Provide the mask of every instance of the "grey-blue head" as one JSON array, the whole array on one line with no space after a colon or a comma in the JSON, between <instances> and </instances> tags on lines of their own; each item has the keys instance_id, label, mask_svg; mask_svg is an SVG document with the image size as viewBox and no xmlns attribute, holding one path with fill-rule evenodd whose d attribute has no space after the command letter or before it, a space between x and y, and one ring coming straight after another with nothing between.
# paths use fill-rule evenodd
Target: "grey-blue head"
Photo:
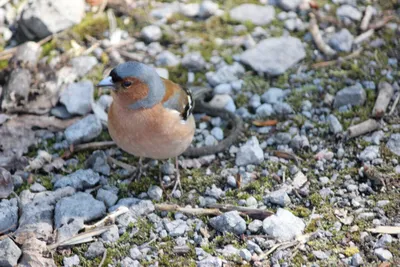
<instances>
[{"instance_id":1,"label":"grey-blue head","mask_svg":"<svg viewBox=\"0 0 400 267\"><path fill-rule=\"evenodd\" d=\"M135 94L135 81L142 83L148 87L147 95L130 104L129 108L133 109L150 108L162 100L165 94L165 87L162 80L154 68L139 62L131 61L119 65L112 70L109 76L102 80L97 86L102 87L112 87L118 91L118 89L124 89L129 90L131 94ZM139 95L144 93L137 91Z\"/></svg>"}]
</instances>

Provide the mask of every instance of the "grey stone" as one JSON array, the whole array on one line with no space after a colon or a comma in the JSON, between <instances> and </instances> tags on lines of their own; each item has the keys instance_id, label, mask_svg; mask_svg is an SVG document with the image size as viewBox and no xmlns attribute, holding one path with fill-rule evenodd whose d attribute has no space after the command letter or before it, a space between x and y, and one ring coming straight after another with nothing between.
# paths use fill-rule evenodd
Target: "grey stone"
<instances>
[{"instance_id":1,"label":"grey stone","mask_svg":"<svg viewBox=\"0 0 400 267\"><path fill-rule=\"evenodd\" d=\"M143 200L139 202L130 206L129 208L130 212L134 218L139 218L152 212L155 210L154 204L149 200Z\"/></svg>"},{"instance_id":2,"label":"grey stone","mask_svg":"<svg viewBox=\"0 0 400 267\"><path fill-rule=\"evenodd\" d=\"M213 86L220 85L218 84L228 83L236 81L243 75L245 71L244 67L240 64L236 62L231 65L226 65L222 67L218 68L219 69L215 72L207 72L206 75L207 81Z\"/></svg>"},{"instance_id":3,"label":"grey stone","mask_svg":"<svg viewBox=\"0 0 400 267\"><path fill-rule=\"evenodd\" d=\"M239 213L236 211L225 212L224 214L210 219L210 223L212 227L219 231L223 233L228 232L232 232L235 234L240 235L244 233L246 229L246 223L244 219L240 217Z\"/></svg>"},{"instance_id":4,"label":"grey stone","mask_svg":"<svg viewBox=\"0 0 400 267\"><path fill-rule=\"evenodd\" d=\"M214 127L211 131L210 133L219 141L223 140L224 139L224 135L223 130L219 127Z\"/></svg>"},{"instance_id":5,"label":"grey stone","mask_svg":"<svg viewBox=\"0 0 400 267\"><path fill-rule=\"evenodd\" d=\"M139 249L137 247L133 247L135 248L130 249L129 253L131 258L134 260L139 260L143 258L143 256Z\"/></svg>"},{"instance_id":6,"label":"grey stone","mask_svg":"<svg viewBox=\"0 0 400 267\"><path fill-rule=\"evenodd\" d=\"M92 114L87 116L81 120L73 124L66 129L64 133L67 141L71 144L78 144L84 142L88 142L92 140L100 135L102 131L102 125L100 121L96 116Z\"/></svg>"},{"instance_id":7,"label":"grey stone","mask_svg":"<svg viewBox=\"0 0 400 267\"><path fill-rule=\"evenodd\" d=\"M63 119L68 119L72 117L73 115L69 113L64 105L60 105L55 107L50 110L51 115L52 115L58 118Z\"/></svg>"},{"instance_id":8,"label":"grey stone","mask_svg":"<svg viewBox=\"0 0 400 267\"><path fill-rule=\"evenodd\" d=\"M241 22L251 21L253 24L263 26L268 24L274 19L275 15L275 9L271 6L264 6L252 4L242 4L230 10L230 16L233 20Z\"/></svg>"},{"instance_id":9,"label":"grey stone","mask_svg":"<svg viewBox=\"0 0 400 267\"><path fill-rule=\"evenodd\" d=\"M378 158L379 154L380 147L378 146L368 146L362 151L358 157L359 159L360 160L364 162L369 161L371 161L377 158Z\"/></svg>"},{"instance_id":10,"label":"grey stone","mask_svg":"<svg viewBox=\"0 0 400 267\"><path fill-rule=\"evenodd\" d=\"M310 147L310 144L308 139L306 135L295 135L290 142L290 147L294 149L301 149Z\"/></svg>"},{"instance_id":11,"label":"grey stone","mask_svg":"<svg viewBox=\"0 0 400 267\"><path fill-rule=\"evenodd\" d=\"M257 233L262 227L263 226L263 222L260 220L254 219L256 220L254 220L248 225L248 229L253 233Z\"/></svg>"},{"instance_id":12,"label":"grey stone","mask_svg":"<svg viewBox=\"0 0 400 267\"><path fill-rule=\"evenodd\" d=\"M349 105L356 106L360 106L364 104L366 100L366 95L365 90L361 87L360 83L356 85L349 87L347 87L341 90L336 94L334 102L334 108L339 108L343 106Z\"/></svg>"},{"instance_id":13,"label":"grey stone","mask_svg":"<svg viewBox=\"0 0 400 267\"><path fill-rule=\"evenodd\" d=\"M386 246L391 244L393 240L392 236L388 234L384 234L384 235L380 237L376 245L378 247L386 247Z\"/></svg>"},{"instance_id":14,"label":"grey stone","mask_svg":"<svg viewBox=\"0 0 400 267\"><path fill-rule=\"evenodd\" d=\"M212 197L216 199L220 199L220 198L225 195L224 194L223 190L215 186L217 185L213 184L211 188L209 187L206 188L206 190L205 195L208 196Z\"/></svg>"},{"instance_id":15,"label":"grey stone","mask_svg":"<svg viewBox=\"0 0 400 267\"><path fill-rule=\"evenodd\" d=\"M88 193L79 192L72 196L63 198L56 204L55 211L55 226L58 228L64 224L68 224L71 219L83 219L84 223L102 217L105 213L106 209L104 203L95 199Z\"/></svg>"},{"instance_id":16,"label":"grey stone","mask_svg":"<svg viewBox=\"0 0 400 267\"><path fill-rule=\"evenodd\" d=\"M5 87L4 86L3 100L1 104L1 109L8 111L12 111L22 104L23 106L28 102L28 98L30 90L32 75L28 69L17 68L17 69L12 70L8 77L8 81Z\"/></svg>"},{"instance_id":17,"label":"grey stone","mask_svg":"<svg viewBox=\"0 0 400 267\"><path fill-rule=\"evenodd\" d=\"M75 267L80 265L80 260L78 256L76 255L74 255L70 257L64 257L63 261L64 267L72 267L76 266Z\"/></svg>"},{"instance_id":18,"label":"grey stone","mask_svg":"<svg viewBox=\"0 0 400 267\"><path fill-rule=\"evenodd\" d=\"M240 253L240 257L246 261L250 262L251 260L252 255L251 254L249 250L245 249L241 249L239 253Z\"/></svg>"},{"instance_id":19,"label":"grey stone","mask_svg":"<svg viewBox=\"0 0 400 267\"><path fill-rule=\"evenodd\" d=\"M139 262L139 261L131 259L130 257L126 257L120 262L121 266L122 267L139 267L141 266Z\"/></svg>"},{"instance_id":20,"label":"grey stone","mask_svg":"<svg viewBox=\"0 0 400 267\"><path fill-rule=\"evenodd\" d=\"M170 236L175 237L183 236L185 233L188 227L186 222L182 220L179 219L174 221L165 223L165 228L168 232Z\"/></svg>"},{"instance_id":21,"label":"grey stone","mask_svg":"<svg viewBox=\"0 0 400 267\"><path fill-rule=\"evenodd\" d=\"M14 188L13 181L11 173L7 170L1 167L0 168L0 199L4 198L8 198L11 193L13 192Z\"/></svg>"},{"instance_id":22,"label":"grey stone","mask_svg":"<svg viewBox=\"0 0 400 267\"><path fill-rule=\"evenodd\" d=\"M198 16L201 18L207 18L216 14L217 14L218 10L218 4L213 2L214 1L207 0L203 0L199 7Z\"/></svg>"},{"instance_id":23,"label":"grey stone","mask_svg":"<svg viewBox=\"0 0 400 267\"><path fill-rule=\"evenodd\" d=\"M389 250L381 248L378 248L374 250L374 252L380 260L385 261L391 260L393 257L392 253Z\"/></svg>"},{"instance_id":24,"label":"grey stone","mask_svg":"<svg viewBox=\"0 0 400 267\"><path fill-rule=\"evenodd\" d=\"M334 49L341 52L349 52L353 49L352 48L354 37L346 28L343 28L343 29L336 33L332 35L329 41L329 45Z\"/></svg>"},{"instance_id":25,"label":"grey stone","mask_svg":"<svg viewBox=\"0 0 400 267\"><path fill-rule=\"evenodd\" d=\"M12 267L17 266L17 264L18 260L22 253L18 246L9 238L4 238L6 239L0 240L0 266L5 267Z\"/></svg>"},{"instance_id":26,"label":"grey stone","mask_svg":"<svg viewBox=\"0 0 400 267\"><path fill-rule=\"evenodd\" d=\"M18 49L17 50L14 55L12 59L13 62L19 62L28 65L32 67L36 65L40 57L42 50L42 48L38 43L34 42L27 42L16 48Z\"/></svg>"},{"instance_id":27,"label":"grey stone","mask_svg":"<svg viewBox=\"0 0 400 267\"><path fill-rule=\"evenodd\" d=\"M114 193L111 191L100 188L97 193L96 198L98 200L103 201L108 208L112 206L117 202L118 198L118 196Z\"/></svg>"},{"instance_id":28,"label":"grey stone","mask_svg":"<svg viewBox=\"0 0 400 267\"><path fill-rule=\"evenodd\" d=\"M162 197L163 192L161 188L158 186L154 185L152 186L148 189L147 193L151 199L158 201L160 201Z\"/></svg>"},{"instance_id":29,"label":"grey stone","mask_svg":"<svg viewBox=\"0 0 400 267\"><path fill-rule=\"evenodd\" d=\"M268 117L274 114L274 110L271 104L261 104L256 110L256 115L262 118Z\"/></svg>"},{"instance_id":30,"label":"grey stone","mask_svg":"<svg viewBox=\"0 0 400 267\"><path fill-rule=\"evenodd\" d=\"M93 152L91 156L86 160L85 165L86 168L89 168L98 173L106 175L110 175L110 167L108 164L107 156L104 151L100 150L98 150Z\"/></svg>"},{"instance_id":31,"label":"grey stone","mask_svg":"<svg viewBox=\"0 0 400 267\"><path fill-rule=\"evenodd\" d=\"M148 25L150 26L145 26L141 31L141 36L145 41L150 42L154 42L160 40L162 36L162 33L161 28L155 25Z\"/></svg>"},{"instance_id":32,"label":"grey stone","mask_svg":"<svg viewBox=\"0 0 400 267\"><path fill-rule=\"evenodd\" d=\"M234 101L231 96L227 95L215 95L209 103L212 107L223 109L225 109L229 111L234 112L236 111L236 106Z\"/></svg>"},{"instance_id":33,"label":"grey stone","mask_svg":"<svg viewBox=\"0 0 400 267\"><path fill-rule=\"evenodd\" d=\"M261 98L262 102L272 104L280 102L282 102L285 96L285 92L282 89L278 88L269 88L266 92L262 94Z\"/></svg>"},{"instance_id":34,"label":"grey stone","mask_svg":"<svg viewBox=\"0 0 400 267\"><path fill-rule=\"evenodd\" d=\"M103 255L105 250L103 243L99 241L91 243L86 253L85 252L85 257L89 259L93 259L95 258Z\"/></svg>"},{"instance_id":35,"label":"grey stone","mask_svg":"<svg viewBox=\"0 0 400 267\"><path fill-rule=\"evenodd\" d=\"M197 267L222 267L222 260L220 258L211 256L208 256L208 257L198 262L197 263Z\"/></svg>"},{"instance_id":36,"label":"grey stone","mask_svg":"<svg viewBox=\"0 0 400 267\"><path fill-rule=\"evenodd\" d=\"M61 242L70 238L77 234L84 226L84 222L83 218L75 218L68 220L68 222L64 224L59 228L57 230L57 241L60 242Z\"/></svg>"},{"instance_id":37,"label":"grey stone","mask_svg":"<svg viewBox=\"0 0 400 267\"><path fill-rule=\"evenodd\" d=\"M278 4L283 10L288 11L296 11L299 6L302 2L302 0L278 0Z\"/></svg>"},{"instance_id":38,"label":"grey stone","mask_svg":"<svg viewBox=\"0 0 400 267\"><path fill-rule=\"evenodd\" d=\"M180 60L176 55L171 52L167 50L165 50L156 56L156 64L157 66L168 67L172 67L176 66L180 64Z\"/></svg>"},{"instance_id":39,"label":"grey stone","mask_svg":"<svg viewBox=\"0 0 400 267\"><path fill-rule=\"evenodd\" d=\"M72 66L73 70L77 75L77 77L83 77L90 72L93 68L95 66L98 64L98 60L93 56L80 56L78 57L72 58L70 61L70 65Z\"/></svg>"},{"instance_id":40,"label":"grey stone","mask_svg":"<svg viewBox=\"0 0 400 267\"><path fill-rule=\"evenodd\" d=\"M335 134L341 133L343 130L343 128L341 124L338 119L337 119L335 115L332 114L327 117L327 121L329 125L330 131Z\"/></svg>"},{"instance_id":41,"label":"grey stone","mask_svg":"<svg viewBox=\"0 0 400 267\"><path fill-rule=\"evenodd\" d=\"M104 241L109 242L114 242L118 241L119 237L119 231L118 226L114 225L112 225L110 229L102 234L101 236Z\"/></svg>"},{"instance_id":42,"label":"grey stone","mask_svg":"<svg viewBox=\"0 0 400 267\"><path fill-rule=\"evenodd\" d=\"M188 53L183 57L182 62L182 66L192 71L200 71L204 69L206 64L206 62L200 52L190 52L192 53Z\"/></svg>"},{"instance_id":43,"label":"grey stone","mask_svg":"<svg viewBox=\"0 0 400 267\"><path fill-rule=\"evenodd\" d=\"M46 191L46 188L42 185L38 183L34 183L30 188L30 191L33 192L38 193L36 192L41 192Z\"/></svg>"},{"instance_id":44,"label":"grey stone","mask_svg":"<svg viewBox=\"0 0 400 267\"><path fill-rule=\"evenodd\" d=\"M20 41L39 39L42 39L50 35L61 31L81 22L85 14L85 1L81 0L72 1L64 0L59 1L45 0L39 0L33 1L27 3L22 12L18 22L18 31L17 36Z\"/></svg>"},{"instance_id":45,"label":"grey stone","mask_svg":"<svg viewBox=\"0 0 400 267\"><path fill-rule=\"evenodd\" d=\"M207 146L213 146L218 144L218 142L214 136L212 135L207 135L205 139L204 144Z\"/></svg>"},{"instance_id":46,"label":"grey stone","mask_svg":"<svg viewBox=\"0 0 400 267\"><path fill-rule=\"evenodd\" d=\"M400 133L396 133L391 135L386 145L389 150L393 153L399 156L400 156Z\"/></svg>"},{"instance_id":47,"label":"grey stone","mask_svg":"<svg viewBox=\"0 0 400 267\"><path fill-rule=\"evenodd\" d=\"M231 84L227 83L223 83L225 84L220 84L216 86L213 90L213 94L215 95L216 94L228 94L228 95L232 94L232 88Z\"/></svg>"},{"instance_id":48,"label":"grey stone","mask_svg":"<svg viewBox=\"0 0 400 267\"><path fill-rule=\"evenodd\" d=\"M0 203L0 233L5 234L6 234L13 231L17 228L18 224L18 206L17 199L15 198L9 199L11 200L3 199Z\"/></svg>"},{"instance_id":49,"label":"grey stone","mask_svg":"<svg viewBox=\"0 0 400 267\"><path fill-rule=\"evenodd\" d=\"M252 137L251 139L247 141L244 145L241 146L237 154L236 155L236 165L242 166L251 164L255 164L256 165L261 163L264 159L264 153L259 144L259 142L257 138L256 137Z\"/></svg>"},{"instance_id":50,"label":"grey stone","mask_svg":"<svg viewBox=\"0 0 400 267\"><path fill-rule=\"evenodd\" d=\"M175 169L174 165L168 162L165 162L161 167L161 172L166 175L171 175L175 173Z\"/></svg>"},{"instance_id":51,"label":"grey stone","mask_svg":"<svg viewBox=\"0 0 400 267\"><path fill-rule=\"evenodd\" d=\"M328 258L329 257L325 252L318 250L319 251L314 251L312 252L314 256L318 259L323 260Z\"/></svg>"},{"instance_id":52,"label":"grey stone","mask_svg":"<svg viewBox=\"0 0 400 267\"><path fill-rule=\"evenodd\" d=\"M290 204L291 202L291 201L286 191L281 189L281 190L274 191L270 193L265 197L264 201L267 202L278 205L282 207L284 207Z\"/></svg>"},{"instance_id":53,"label":"grey stone","mask_svg":"<svg viewBox=\"0 0 400 267\"><path fill-rule=\"evenodd\" d=\"M75 83L71 84L66 88L62 91L60 98L60 102L66 106L67 111L71 114L85 115L91 111L92 109L91 103L93 102L93 97L94 87L92 81L82 81Z\"/></svg>"},{"instance_id":54,"label":"grey stone","mask_svg":"<svg viewBox=\"0 0 400 267\"><path fill-rule=\"evenodd\" d=\"M271 216L267 218L263 221L263 229L266 234L281 241L288 241L303 233L305 226L304 222L299 218L293 215L290 211L279 208L276 214Z\"/></svg>"},{"instance_id":55,"label":"grey stone","mask_svg":"<svg viewBox=\"0 0 400 267\"><path fill-rule=\"evenodd\" d=\"M324 176L319 178L319 182L323 185L325 185L329 183L330 181L330 179L328 177Z\"/></svg>"},{"instance_id":56,"label":"grey stone","mask_svg":"<svg viewBox=\"0 0 400 267\"><path fill-rule=\"evenodd\" d=\"M298 172L297 172L293 178L292 186L297 189L300 189L308 180L306 176L300 171Z\"/></svg>"},{"instance_id":57,"label":"grey stone","mask_svg":"<svg viewBox=\"0 0 400 267\"><path fill-rule=\"evenodd\" d=\"M341 5L336 11L337 16L341 18L348 18L356 21L360 21L362 17L362 14L357 8L350 5Z\"/></svg>"},{"instance_id":58,"label":"grey stone","mask_svg":"<svg viewBox=\"0 0 400 267\"><path fill-rule=\"evenodd\" d=\"M285 115L294 113L294 111L292 107L288 103L284 102L280 102L275 104L274 103L273 107L276 114L281 115Z\"/></svg>"},{"instance_id":59,"label":"grey stone","mask_svg":"<svg viewBox=\"0 0 400 267\"><path fill-rule=\"evenodd\" d=\"M254 48L249 49L242 53L240 57L241 62L250 66L256 71L275 76L282 74L288 69L305 57L305 50L300 40L296 38L288 36L289 37L283 37L266 39L257 44Z\"/></svg>"},{"instance_id":60,"label":"grey stone","mask_svg":"<svg viewBox=\"0 0 400 267\"><path fill-rule=\"evenodd\" d=\"M381 200L379 201L375 204L379 207L383 207L389 204L391 202L388 200Z\"/></svg>"},{"instance_id":61,"label":"grey stone","mask_svg":"<svg viewBox=\"0 0 400 267\"><path fill-rule=\"evenodd\" d=\"M81 169L77 171L61 178L55 181L54 186L55 189L60 188L67 187L69 186L74 188L78 190L88 189L93 187L99 182L100 178L99 174L90 169L83 170Z\"/></svg>"},{"instance_id":62,"label":"grey stone","mask_svg":"<svg viewBox=\"0 0 400 267\"><path fill-rule=\"evenodd\" d=\"M363 265L363 260L362 256L358 253L357 253L353 255L351 259L351 265L357 267Z\"/></svg>"}]
</instances>

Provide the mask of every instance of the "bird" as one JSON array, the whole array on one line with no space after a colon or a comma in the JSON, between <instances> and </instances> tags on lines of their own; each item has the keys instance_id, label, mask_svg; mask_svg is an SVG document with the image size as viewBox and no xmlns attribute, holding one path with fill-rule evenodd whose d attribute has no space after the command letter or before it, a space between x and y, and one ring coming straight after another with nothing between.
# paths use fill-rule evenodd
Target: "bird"
<instances>
[{"instance_id":1,"label":"bird","mask_svg":"<svg viewBox=\"0 0 400 267\"><path fill-rule=\"evenodd\" d=\"M164 160L175 158L176 181L172 192L176 191L178 184L182 190L180 179L178 156L185 152L192 142L196 127L195 120L193 115L194 101L190 90L171 81L160 77L154 67L135 61L130 61L118 65L102 80L96 85L100 87L112 87L111 93L113 100L108 112L108 129L111 137L118 147L130 154L139 157L139 171L136 175L141 176L142 158L148 158L158 160Z\"/></svg>"}]
</instances>

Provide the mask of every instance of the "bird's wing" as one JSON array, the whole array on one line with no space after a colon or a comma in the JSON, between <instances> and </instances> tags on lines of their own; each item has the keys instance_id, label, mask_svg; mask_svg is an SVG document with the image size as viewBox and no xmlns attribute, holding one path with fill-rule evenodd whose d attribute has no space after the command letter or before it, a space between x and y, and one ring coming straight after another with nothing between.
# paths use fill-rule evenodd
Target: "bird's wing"
<instances>
[{"instance_id":1,"label":"bird's wing","mask_svg":"<svg viewBox=\"0 0 400 267\"><path fill-rule=\"evenodd\" d=\"M194 104L191 91L178 85L169 80L163 79L166 91L165 90L165 95L162 101L161 101L164 107L170 109L178 111L181 115L185 121L192 113L194 106Z\"/></svg>"}]
</instances>

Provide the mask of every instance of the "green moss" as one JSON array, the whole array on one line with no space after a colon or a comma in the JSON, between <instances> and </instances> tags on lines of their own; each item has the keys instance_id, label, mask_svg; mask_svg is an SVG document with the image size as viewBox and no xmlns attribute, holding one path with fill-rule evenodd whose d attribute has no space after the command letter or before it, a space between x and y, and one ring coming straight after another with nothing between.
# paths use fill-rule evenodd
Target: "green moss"
<instances>
[{"instance_id":1,"label":"green moss","mask_svg":"<svg viewBox=\"0 0 400 267\"><path fill-rule=\"evenodd\" d=\"M42 46L42 53L41 55L42 57L49 56L53 50L54 51L57 47L57 41L54 39L52 39L52 40L48 42L43 45Z\"/></svg>"},{"instance_id":2,"label":"green moss","mask_svg":"<svg viewBox=\"0 0 400 267\"><path fill-rule=\"evenodd\" d=\"M359 249L356 247L349 247L345 249L343 253L348 257L350 257L357 253L359 253Z\"/></svg>"},{"instance_id":3,"label":"green moss","mask_svg":"<svg viewBox=\"0 0 400 267\"><path fill-rule=\"evenodd\" d=\"M9 62L7 61L9 60L0 60L0 70L2 70L8 67Z\"/></svg>"},{"instance_id":4,"label":"green moss","mask_svg":"<svg viewBox=\"0 0 400 267\"><path fill-rule=\"evenodd\" d=\"M239 107L247 105L248 101L248 97L247 96L243 94L239 94L236 98L235 101L237 106Z\"/></svg>"},{"instance_id":5,"label":"green moss","mask_svg":"<svg viewBox=\"0 0 400 267\"><path fill-rule=\"evenodd\" d=\"M72 28L69 32L71 34L76 38L75 41L80 41L84 40L86 35L89 34L93 37L97 39L103 39L104 37L104 32L108 29L109 25L107 17L105 14L98 14L88 13L81 22Z\"/></svg>"},{"instance_id":6,"label":"green moss","mask_svg":"<svg viewBox=\"0 0 400 267\"><path fill-rule=\"evenodd\" d=\"M139 194L143 192L147 192L147 191L151 185L155 185L159 184L153 179L147 176L142 176L140 179L136 180L135 180L128 186L129 190L130 191L136 193L134 194Z\"/></svg>"},{"instance_id":7,"label":"green moss","mask_svg":"<svg viewBox=\"0 0 400 267\"><path fill-rule=\"evenodd\" d=\"M309 198L312 205L316 207L318 207L323 204L324 201L323 200L320 194L318 193L313 193Z\"/></svg>"},{"instance_id":8,"label":"green moss","mask_svg":"<svg viewBox=\"0 0 400 267\"><path fill-rule=\"evenodd\" d=\"M311 212L310 210L306 208L301 206L296 206L298 207L295 207L292 211L293 214L297 216L302 218L306 218L310 216Z\"/></svg>"}]
</instances>

